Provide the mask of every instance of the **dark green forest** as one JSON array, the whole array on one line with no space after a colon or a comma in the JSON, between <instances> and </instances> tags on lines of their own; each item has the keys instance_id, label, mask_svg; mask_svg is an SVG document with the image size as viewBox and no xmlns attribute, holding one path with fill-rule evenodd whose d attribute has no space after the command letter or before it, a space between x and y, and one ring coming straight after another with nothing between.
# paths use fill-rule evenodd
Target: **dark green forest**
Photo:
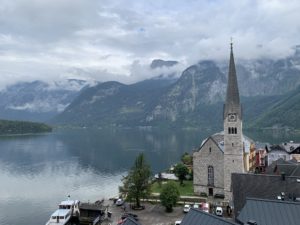
<instances>
[{"instance_id":1,"label":"dark green forest","mask_svg":"<svg viewBox=\"0 0 300 225\"><path fill-rule=\"evenodd\" d=\"M4 120L0 120L0 135L20 134L38 133L51 132L52 130L53 129L49 126L45 124L41 123L30 122L24 121L16 121Z\"/></svg>"}]
</instances>

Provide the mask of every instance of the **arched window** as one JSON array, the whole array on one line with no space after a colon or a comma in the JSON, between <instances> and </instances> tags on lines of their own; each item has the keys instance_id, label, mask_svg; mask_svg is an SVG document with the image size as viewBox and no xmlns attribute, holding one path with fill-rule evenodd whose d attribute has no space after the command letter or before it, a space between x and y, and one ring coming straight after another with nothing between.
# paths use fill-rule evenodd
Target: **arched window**
<instances>
[{"instance_id":1,"label":"arched window","mask_svg":"<svg viewBox=\"0 0 300 225\"><path fill-rule=\"evenodd\" d=\"M235 126L234 131L234 133L237 134L237 128Z\"/></svg>"},{"instance_id":2,"label":"arched window","mask_svg":"<svg viewBox=\"0 0 300 225\"><path fill-rule=\"evenodd\" d=\"M231 129L232 128L228 127L228 133L231 134Z\"/></svg>"},{"instance_id":3,"label":"arched window","mask_svg":"<svg viewBox=\"0 0 300 225\"><path fill-rule=\"evenodd\" d=\"M208 166L208 185L210 186L214 186L214 170L213 166Z\"/></svg>"}]
</instances>

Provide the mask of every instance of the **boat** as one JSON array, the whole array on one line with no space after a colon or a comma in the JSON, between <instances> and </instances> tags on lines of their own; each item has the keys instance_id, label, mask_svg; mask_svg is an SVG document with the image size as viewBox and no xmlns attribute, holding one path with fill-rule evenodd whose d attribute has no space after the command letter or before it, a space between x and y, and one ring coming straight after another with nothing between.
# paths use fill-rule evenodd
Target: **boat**
<instances>
[{"instance_id":1,"label":"boat","mask_svg":"<svg viewBox=\"0 0 300 225\"><path fill-rule=\"evenodd\" d=\"M63 225L67 224L71 217L71 209L58 209L52 214L49 220L46 224L47 225Z\"/></svg>"},{"instance_id":2,"label":"boat","mask_svg":"<svg viewBox=\"0 0 300 225\"><path fill-rule=\"evenodd\" d=\"M79 217L80 213L79 204L80 206L80 201L76 200L70 200L70 196L68 196L68 199L64 201L63 201L59 204L59 208L52 214L49 220L46 224L46 225L50 225L54 224L59 225L64 225L73 217Z\"/></svg>"},{"instance_id":3,"label":"boat","mask_svg":"<svg viewBox=\"0 0 300 225\"><path fill-rule=\"evenodd\" d=\"M80 213L79 204L80 206L80 201L76 200L71 200L68 198L67 200L63 201L59 204L59 209L67 209L71 210L71 216L78 217L79 217Z\"/></svg>"}]
</instances>

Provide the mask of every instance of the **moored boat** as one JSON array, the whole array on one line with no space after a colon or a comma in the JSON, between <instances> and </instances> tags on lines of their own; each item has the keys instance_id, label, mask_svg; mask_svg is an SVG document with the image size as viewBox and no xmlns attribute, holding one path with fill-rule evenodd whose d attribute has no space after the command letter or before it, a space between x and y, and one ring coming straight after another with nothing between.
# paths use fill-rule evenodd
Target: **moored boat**
<instances>
[{"instance_id":1,"label":"moored boat","mask_svg":"<svg viewBox=\"0 0 300 225\"><path fill-rule=\"evenodd\" d=\"M65 225L71 218L71 210L69 209L58 209L52 214L49 220L46 224L47 225Z\"/></svg>"},{"instance_id":2,"label":"moored boat","mask_svg":"<svg viewBox=\"0 0 300 225\"><path fill-rule=\"evenodd\" d=\"M49 220L46 224L46 225L50 225L54 224L59 225L64 225L73 217L79 217L80 213L79 204L80 206L80 201L76 200L70 200L70 196L68 196L68 199L64 201L63 201L59 204L59 208L52 214Z\"/></svg>"},{"instance_id":3,"label":"moored boat","mask_svg":"<svg viewBox=\"0 0 300 225\"><path fill-rule=\"evenodd\" d=\"M67 200L63 201L59 204L59 209L67 209L71 210L71 216L74 216L79 217L80 212L79 207L80 201L76 200L71 200L68 198Z\"/></svg>"}]
</instances>

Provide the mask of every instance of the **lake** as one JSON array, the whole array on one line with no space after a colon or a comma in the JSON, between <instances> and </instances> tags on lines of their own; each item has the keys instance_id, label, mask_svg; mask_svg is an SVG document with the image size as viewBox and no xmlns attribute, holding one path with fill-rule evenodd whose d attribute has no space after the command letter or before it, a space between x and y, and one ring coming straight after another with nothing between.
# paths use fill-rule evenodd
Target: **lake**
<instances>
[{"instance_id":1,"label":"lake","mask_svg":"<svg viewBox=\"0 0 300 225\"><path fill-rule=\"evenodd\" d=\"M52 133L47 134L16 136L0 136L0 225L44 225L52 212L56 209L59 202L66 199L67 195L71 195L71 199L76 199L93 202L105 198L117 196L122 177L126 175L133 163L135 158L139 153L143 152L152 169L153 173L166 169L180 160L181 155L185 152L190 152L201 144L202 139L215 132L204 130L181 130L177 131L171 130L127 129L67 129L63 130L57 130ZM279 143L291 140L300 143L300 135L294 135L281 131L266 131L262 132L244 132L250 137L258 141L267 141L271 143Z\"/></svg>"}]
</instances>

